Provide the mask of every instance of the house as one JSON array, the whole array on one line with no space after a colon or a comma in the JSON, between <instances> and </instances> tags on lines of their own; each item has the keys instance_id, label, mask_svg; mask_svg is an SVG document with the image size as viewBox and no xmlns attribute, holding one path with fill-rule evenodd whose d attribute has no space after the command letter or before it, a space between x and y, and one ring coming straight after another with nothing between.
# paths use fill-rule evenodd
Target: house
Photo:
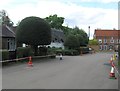
<instances>
[{"instance_id":1,"label":"house","mask_svg":"<svg viewBox=\"0 0 120 91\"><path fill-rule=\"evenodd\" d=\"M110 29L112 30L102 29L95 29L94 36L94 38L98 40L99 44L99 50L118 50L118 44L120 44L120 30L112 29L114 30Z\"/></svg>"},{"instance_id":2,"label":"house","mask_svg":"<svg viewBox=\"0 0 120 91\"><path fill-rule=\"evenodd\" d=\"M4 25L3 24L1 30L2 28L2 36L1 34L2 42L2 49L7 49L9 51L15 51L16 49L15 35L15 34L8 26Z\"/></svg>"},{"instance_id":3,"label":"house","mask_svg":"<svg viewBox=\"0 0 120 91\"><path fill-rule=\"evenodd\" d=\"M51 44L47 46L52 47L60 48L64 49L64 37L65 39L64 32L63 31L58 29L52 28L51 31L52 37Z\"/></svg>"},{"instance_id":4,"label":"house","mask_svg":"<svg viewBox=\"0 0 120 91\"><path fill-rule=\"evenodd\" d=\"M11 60L14 56L12 55L15 54L16 48L15 34L12 30L11 28L4 24L1 24L0 27L0 38L1 42L2 42L0 46L1 50L8 50L9 52L10 58Z\"/></svg>"}]
</instances>

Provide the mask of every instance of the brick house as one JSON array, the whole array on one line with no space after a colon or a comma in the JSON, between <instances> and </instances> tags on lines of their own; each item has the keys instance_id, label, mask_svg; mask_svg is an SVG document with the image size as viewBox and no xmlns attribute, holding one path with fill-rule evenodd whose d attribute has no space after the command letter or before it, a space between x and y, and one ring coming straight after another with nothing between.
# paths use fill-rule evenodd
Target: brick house
<instances>
[{"instance_id":1,"label":"brick house","mask_svg":"<svg viewBox=\"0 0 120 91\"><path fill-rule=\"evenodd\" d=\"M118 44L120 44L120 30L113 29L113 30L99 29L95 29L94 36L94 38L98 40L99 44L99 50L118 50Z\"/></svg>"}]
</instances>

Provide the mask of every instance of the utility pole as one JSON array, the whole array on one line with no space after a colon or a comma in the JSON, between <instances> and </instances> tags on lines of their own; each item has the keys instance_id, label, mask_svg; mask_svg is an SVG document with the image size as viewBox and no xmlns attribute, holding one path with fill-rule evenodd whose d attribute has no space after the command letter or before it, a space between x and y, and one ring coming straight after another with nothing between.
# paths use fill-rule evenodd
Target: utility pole
<instances>
[{"instance_id":1,"label":"utility pole","mask_svg":"<svg viewBox=\"0 0 120 91\"><path fill-rule=\"evenodd\" d=\"M88 26L88 36L90 39L90 26Z\"/></svg>"}]
</instances>

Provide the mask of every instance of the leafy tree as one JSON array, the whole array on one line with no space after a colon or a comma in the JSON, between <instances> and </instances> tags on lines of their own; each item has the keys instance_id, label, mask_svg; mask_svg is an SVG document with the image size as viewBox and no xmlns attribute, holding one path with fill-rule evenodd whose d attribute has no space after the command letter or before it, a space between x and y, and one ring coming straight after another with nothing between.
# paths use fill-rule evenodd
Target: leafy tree
<instances>
[{"instance_id":1,"label":"leafy tree","mask_svg":"<svg viewBox=\"0 0 120 91\"><path fill-rule=\"evenodd\" d=\"M16 37L18 42L20 43L24 43L28 45L30 45L34 48L35 52L35 55L37 55L38 45L49 45L51 42L51 29L49 25L45 20L38 17L31 16L33 17L27 17L22 20L17 28L17 30Z\"/></svg>"},{"instance_id":2,"label":"leafy tree","mask_svg":"<svg viewBox=\"0 0 120 91\"><path fill-rule=\"evenodd\" d=\"M13 22L12 22L7 14L8 13L4 10L0 11L0 16L2 19L1 20L2 24L4 24L10 27L13 26Z\"/></svg>"},{"instance_id":3,"label":"leafy tree","mask_svg":"<svg viewBox=\"0 0 120 91\"><path fill-rule=\"evenodd\" d=\"M95 39L91 39L93 40L89 40L89 45L98 45L98 41Z\"/></svg>"},{"instance_id":4,"label":"leafy tree","mask_svg":"<svg viewBox=\"0 0 120 91\"><path fill-rule=\"evenodd\" d=\"M54 15L50 15L50 16L45 18L45 20L49 23L52 28L61 29L63 28L62 24L64 23L64 18L62 17L58 17L55 13Z\"/></svg>"},{"instance_id":5,"label":"leafy tree","mask_svg":"<svg viewBox=\"0 0 120 91\"><path fill-rule=\"evenodd\" d=\"M73 34L69 34L66 38L65 41L64 46L69 48L70 49L75 49L79 47L79 42L78 38L74 35Z\"/></svg>"},{"instance_id":6,"label":"leafy tree","mask_svg":"<svg viewBox=\"0 0 120 91\"><path fill-rule=\"evenodd\" d=\"M84 30L77 28L79 27L74 27L76 28L73 28L72 34L76 35L78 37L79 41L79 45L82 46L86 46L87 45L89 40L87 34Z\"/></svg>"}]
</instances>

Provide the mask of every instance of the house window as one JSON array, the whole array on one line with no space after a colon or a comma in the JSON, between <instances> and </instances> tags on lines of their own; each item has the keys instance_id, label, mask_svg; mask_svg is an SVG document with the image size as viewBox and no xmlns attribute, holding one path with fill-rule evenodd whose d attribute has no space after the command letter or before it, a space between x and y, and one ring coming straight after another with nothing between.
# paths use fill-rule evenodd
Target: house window
<instances>
[{"instance_id":1,"label":"house window","mask_svg":"<svg viewBox=\"0 0 120 91\"><path fill-rule=\"evenodd\" d=\"M102 43L102 39L97 40L100 42L98 43Z\"/></svg>"},{"instance_id":2,"label":"house window","mask_svg":"<svg viewBox=\"0 0 120 91\"><path fill-rule=\"evenodd\" d=\"M114 43L114 40L112 39L111 38L110 43Z\"/></svg>"},{"instance_id":3,"label":"house window","mask_svg":"<svg viewBox=\"0 0 120 91\"><path fill-rule=\"evenodd\" d=\"M112 50L113 48L113 46L111 44L109 47L109 50Z\"/></svg>"},{"instance_id":4,"label":"house window","mask_svg":"<svg viewBox=\"0 0 120 91\"><path fill-rule=\"evenodd\" d=\"M9 50L10 44L10 40L9 38L7 44L8 42L7 46L8 51Z\"/></svg>"},{"instance_id":5,"label":"house window","mask_svg":"<svg viewBox=\"0 0 120 91\"><path fill-rule=\"evenodd\" d=\"M107 50L107 45L104 45L104 50Z\"/></svg>"},{"instance_id":6,"label":"house window","mask_svg":"<svg viewBox=\"0 0 120 91\"><path fill-rule=\"evenodd\" d=\"M101 46L100 44L99 49L102 50L102 45Z\"/></svg>"},{"instance_id":7,"label":"house window","mask_svg":"<svg viewBox=\"0 0 120 91\"><path fill-rule=\"evenodd\" d=\"M104 43L107 43L107 39L104 39Z\"/></svg>"}]
</instances>

